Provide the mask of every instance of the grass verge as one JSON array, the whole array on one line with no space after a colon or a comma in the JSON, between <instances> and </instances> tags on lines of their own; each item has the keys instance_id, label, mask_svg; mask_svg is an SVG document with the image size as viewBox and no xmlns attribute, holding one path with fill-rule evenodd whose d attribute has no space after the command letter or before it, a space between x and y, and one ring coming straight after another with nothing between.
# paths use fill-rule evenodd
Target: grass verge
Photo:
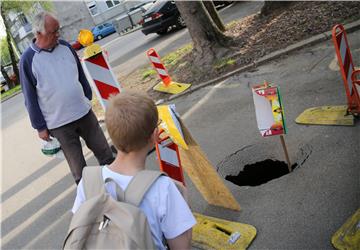
<instances>
[{"instance_id":1,"label":"grass verge","mask_svg":"<svg viewBox=\"0 0 360 250\"><path fill-rule=\"evenodd\" d=\"M16 93L21 92L21 85L17 85L17 86L3 93L1 93L1 97L0 99L3 100L8 97L11 96Z\"/></svg>"}]
</instances>

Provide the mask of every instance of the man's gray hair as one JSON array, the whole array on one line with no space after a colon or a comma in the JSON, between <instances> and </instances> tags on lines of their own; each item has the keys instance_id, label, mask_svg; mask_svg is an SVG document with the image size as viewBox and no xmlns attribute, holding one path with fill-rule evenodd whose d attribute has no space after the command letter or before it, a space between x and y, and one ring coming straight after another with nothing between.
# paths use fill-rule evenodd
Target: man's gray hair
<instances>
[{"instance_id":1,"label":"man's gray hair","mask_svg":"<svg viewBox=\"0 0 360 250\"><path fill-rule=\"evenodd\" d=\"M43 11L34 16L32 24L32 30L35 36L38 33L45 33L45 20L46 16L50 16L56 19L57 19L53 13L45 11Z\"/></svg>"}]
</instances>

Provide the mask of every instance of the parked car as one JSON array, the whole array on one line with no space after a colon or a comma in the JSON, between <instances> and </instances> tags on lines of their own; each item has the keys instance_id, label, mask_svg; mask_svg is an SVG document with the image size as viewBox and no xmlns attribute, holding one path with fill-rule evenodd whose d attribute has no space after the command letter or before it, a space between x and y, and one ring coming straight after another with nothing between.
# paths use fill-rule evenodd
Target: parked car
<instances>
[{"instance_id":1,"label":"parked car","mask_svg":"<svg viewBox=\"0 0 360 250\"><path fill-rule=\"evenodd\" d=\"M94 36L94 40L99 40L111 34L116 32L115 27L110 23L104 23L96 26L91 30Z\"/></svg>"},{"instance_id":2,"label":"parked car","mask_svg":"<svg viewBox=\"0 0 360 250\"><path fill-rule=\"evenodd\" d=\"M16 76L11 65L9 66L5 66L5 71L6 71L9 78L12 83L15 83L17 78L16 77ZM8 90L9 90L9 88L8 84L5 79L1 72L0 73L0 87L1 93L3 93Z\"/></svg>"},{"instance_id":3,"label":"parked car","mask_svg":"<svg viewBox=\"0 0 360 250\"><path fill-rule=\"evenodd\" d=\"M143 18L140 22L142 26L142 32L146 35L152 33L156 33L160 35L166 33L175 27L181 29L179 28L187 27L177 8L175 1L157 1L143 14Z\"/></svg>"},{"instance_id":4,"label":"parked car","mask_svg":"<svg viewBox=\"0 0 360 250\"><path fill-rule=\"evenodd\" d=\"M75 41L71 41L70 44L74 50L77 50L75 51L82 49L83 47L78 40L73 40Z\"/></svg>"},{"instance_id":5,"label":"parked car","mask_svg":"<svg viewBox=\"0 0 360 250\"><path fill-rule=\"evenodd\" d=\"M2 74L0 72L0 89L1 93L4 93L7 89L6 90L7 85L6 81Z\"/></svg>"}]
</instances>

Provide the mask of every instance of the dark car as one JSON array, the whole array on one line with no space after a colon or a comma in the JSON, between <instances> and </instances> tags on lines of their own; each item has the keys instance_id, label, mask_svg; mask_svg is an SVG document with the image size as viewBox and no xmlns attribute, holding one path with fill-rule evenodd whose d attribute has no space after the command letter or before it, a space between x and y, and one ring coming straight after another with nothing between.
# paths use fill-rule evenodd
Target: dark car
<instances>
[{"instance_id":1,"label":"dark car","mask_svg":"<svg viewBox=\"0 0 360 250\"><path fill-rule=\"evenodd\" d=\"M187 27L177 8L175 1L157 1L143 14L143 18L140 23L142 24L142 32L146 35L151 33L164 34L174 28L179 28Z\"/></svg>"},{"instance_id":2,"label":"dark car","mask_svg":"<svg viewBox=\"0 0 360 250\"><path fill-rule=\"evenodd\" d=\"M94 39L95 40L99 40L111 34L116 32L115 27L110 23L105 23L98 25L94 27L91 31L93 33Z\"/></svg>"}]
</instances>

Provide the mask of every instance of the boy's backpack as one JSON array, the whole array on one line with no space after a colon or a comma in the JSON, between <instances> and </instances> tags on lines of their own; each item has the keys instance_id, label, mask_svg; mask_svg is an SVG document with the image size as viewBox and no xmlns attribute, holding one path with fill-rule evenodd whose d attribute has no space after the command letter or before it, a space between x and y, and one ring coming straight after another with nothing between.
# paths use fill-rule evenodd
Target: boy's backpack
<instances>
[{"instance_id":1,"label":"boy's backpack","mask_svg":"<svg viewBox=\"0 0 360 250\"><path fill-rule=\"evenodd\" d=\"M136 174L124 192L112 179L107 178L105 182L114 182L116 186L117 200L114 199L106 192L101 167L86 167L83 171L83 183L86 200L74 214L66 237L63 245L63 249L156 249L145 214L141 211L138 207L147 191L159 176L165 174L158 171L143 170Z\"/></svg>"}]
</instances>

